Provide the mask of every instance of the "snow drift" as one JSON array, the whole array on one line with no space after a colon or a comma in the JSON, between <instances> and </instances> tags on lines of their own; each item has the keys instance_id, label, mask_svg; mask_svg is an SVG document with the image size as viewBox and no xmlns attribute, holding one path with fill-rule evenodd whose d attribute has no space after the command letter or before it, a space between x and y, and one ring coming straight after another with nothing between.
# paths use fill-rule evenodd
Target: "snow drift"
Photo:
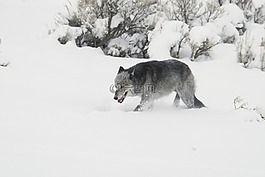
<instances>
[{"instance_id":1,"label":"snow drift","mask_svg":"<svg viewBox=\"0 0 265 177\"><path fill-rule=\"evenodd\" d=\"M172 106L173 99L172 95L159 100L155 103L153 111L137 113L131 111L138 102L137 98L129 98L121 105L117 104L109 90L120 65L127 67L145 60L106 57L100 49L86 48L78 48L72 43L62 46L51 36L44 35L45 28L44 21L52 19L43 14L53 14L55 7L64 1L17 1L0 1L0 18L3 25L0 29L0 36L2 40L0 47L0 61L6 60L11 63L7 68L0 67L0 89L1 93L0 106L0 176L7 177L15 176L24 177L68 177L77 176L110 177L161 176L206 177L218 176L235 177L265 177L264 165L265 161L265 144L263 140L265 133L265 123L258 112L252 109L239 108L235 110L233 102L236 97L240 96L249 104L249 108L259 107L264 108L265 75L262 71L255 69L248 70L236 63L235 46L228 44L216 45L211 53L213 60L206 62L192 62L187 59L181 60L190 66L195 76L197 84L197 95L207 105L207 109L193 109L189 110L182 104L177 109ZM40 16L44 17L39 21L35 19ZM17 29L18 25L25 33ZM15 20L19 25L13 24Z\"/></svg>"}]
</instances>

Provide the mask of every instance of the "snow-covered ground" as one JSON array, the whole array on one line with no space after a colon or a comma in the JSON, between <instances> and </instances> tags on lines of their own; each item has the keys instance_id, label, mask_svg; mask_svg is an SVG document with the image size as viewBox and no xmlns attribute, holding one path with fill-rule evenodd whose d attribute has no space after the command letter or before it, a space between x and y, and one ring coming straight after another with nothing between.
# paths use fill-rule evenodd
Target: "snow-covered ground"
<instances>
[{"instance_id":1,"label":"snow-covered ground","mask_svg":"<svg viewBox=\"0 0 265 177\"><path fill-rule=\"evenodd\" d=\"M235 46L228 44L217 45L211 53L212 61L191 62L187 59L182 60L190 66L196 78L198 98L204 102L207 108L187 110L183 103L178 109L172 106L174 95L156 101L152 111L137 113L132 111L138 102L140 98L127 98L122 105L113 100L113 95L109 90L119 66L128 67L143 60L136 59L105 57L100 49L86 48L78 48L72 43L62 46L51 36L47 36L48 26L52 24L53 17L63 6L66 0L55 1L51 0L0 0L0 37L2 41L0 48L0 63L11 62L7 68L0 67L0 173L1 177L134 177L214 177L265 177L265 122L255 110L234 109L233 101L238 96L244 98L249 104L249 108L259 107L262 114L265 107L265 73L257 69L244 69L241 65L236 63Z\"/></svg>"}]
</instances>

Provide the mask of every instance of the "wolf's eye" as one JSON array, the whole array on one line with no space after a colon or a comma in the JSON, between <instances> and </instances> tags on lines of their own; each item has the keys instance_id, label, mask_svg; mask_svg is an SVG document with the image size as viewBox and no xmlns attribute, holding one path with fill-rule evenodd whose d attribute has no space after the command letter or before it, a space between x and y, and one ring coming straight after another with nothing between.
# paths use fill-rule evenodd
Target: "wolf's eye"
<instances>
[{"instance_id":1,"label":"wolf's eye","mask_svg":"<svg viewBox=\"0 0 265 177\"><path fill-rule=\"evenodd\" d=\"M125 87L121 85L120 88L121 89L123 89Z\"/></svg>"},{"instance_id":2,"label":"wolf's eye","mask_svg":"<svg viewBox=\"0 0 265 177\"><path fill-rule=\"evenodd\" d=\"M119 85L115 85L116 89L120 90L121 89L125 86Z\"/></svg>"}]
</instances>

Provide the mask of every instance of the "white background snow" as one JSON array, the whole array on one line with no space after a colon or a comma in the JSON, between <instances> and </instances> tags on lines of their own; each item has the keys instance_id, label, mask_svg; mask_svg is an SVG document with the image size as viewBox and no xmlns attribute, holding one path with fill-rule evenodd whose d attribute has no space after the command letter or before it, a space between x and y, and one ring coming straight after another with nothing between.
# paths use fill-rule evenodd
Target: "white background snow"
<instances>
[{"instance_id":1,"label":"white background snow","mask_svg":"<svg viewBox=\"0 0 265 177\"><path fill-rule=\"evenodd\" d=\"M113 81L119 66L129 67L143 60L108 57L104 55L100 49L86 48L78 48L72 43L62 46L53 37L47 35L49 28L53 23L55 14L64 8L65 0L0 0L0 37L2 41L0 48L0 63L11 62L7 68L0 67L0 177L137 177L247 177L265 177L265 122L256 111L242 109L234 110L233 100L239 95L249 103L249 107L259 107L261 112L265 106L265 73L257 69L246 69L236 62L236 54L234 45L226 44L216 45L211 53L212 61L191 62L187 59L181 60L190 66L196 78L198 98L204 102L207 108L187 110L183 103L178 109L172 106L174 95L156 101L152 111L138 113L132 112L140 98L126 98L125 102L121 105L115 102L109 88Z\"/></svg>"}]
</instances>

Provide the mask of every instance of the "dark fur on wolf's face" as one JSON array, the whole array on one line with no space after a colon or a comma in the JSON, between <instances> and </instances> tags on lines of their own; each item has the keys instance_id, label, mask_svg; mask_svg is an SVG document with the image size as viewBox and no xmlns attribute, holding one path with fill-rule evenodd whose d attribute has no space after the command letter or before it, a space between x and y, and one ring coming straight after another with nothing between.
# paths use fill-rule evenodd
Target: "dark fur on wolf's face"
<instances>
[{"instance_id":1,"label":"dark fur on wolf's face","mask_svg":"<svg viewBox=\"0 0 265 177\"><path fill-rule=\"evenodd\" d=\"M115 86L116 90L115 92L114 99L118 101L120 103L122 103L126 97L129 92L132 92L133 87L133 83L131 79L131 74L126 71L123 67L120 67L117 75L115 79Z\"/></svg>"}]
</instances>

